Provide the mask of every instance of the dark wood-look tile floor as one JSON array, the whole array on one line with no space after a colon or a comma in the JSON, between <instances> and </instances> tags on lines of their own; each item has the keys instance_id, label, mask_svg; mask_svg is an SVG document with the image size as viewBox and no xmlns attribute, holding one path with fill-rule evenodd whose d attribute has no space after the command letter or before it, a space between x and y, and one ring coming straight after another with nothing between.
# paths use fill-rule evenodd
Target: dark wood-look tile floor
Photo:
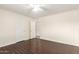
<instances>
[{"instance_id":1,"label":"dark wood-look tile floor","mask_svg":"<svg viewBox=\"0 0 79 59\"><path fill-rule=\"evenodd\" d=\"M56 42L45 40L36 38L32 38L34 39L25 40L18 42L17 43L6 46L0 48L0 54L78 54L79 52L79 47L66 44L64 44Z\"/></svg>"}]
</instances>

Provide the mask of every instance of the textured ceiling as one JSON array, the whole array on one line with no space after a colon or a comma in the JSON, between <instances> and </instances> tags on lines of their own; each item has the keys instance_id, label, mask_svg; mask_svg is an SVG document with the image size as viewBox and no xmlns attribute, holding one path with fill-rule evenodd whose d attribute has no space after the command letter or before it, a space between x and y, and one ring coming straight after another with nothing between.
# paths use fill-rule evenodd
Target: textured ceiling
<instances>
[{"instance_id":1,"label":"textured ceiling","mask_svg":"<svg viewBox=\"0 0 79 59\"><path fill-rule=\"evenodd\" d=\"M37 18L42 17L48 15L54 14L62 12L68 11L79 8L79 4L44 4L43 6L43 3L41 7L39 7L43 10L37 12L33 12L31 6L30 6L27 4L0 4L0 8L6 9L12 11L25 15L33 18Z\"/></svg>"}]
</instances>

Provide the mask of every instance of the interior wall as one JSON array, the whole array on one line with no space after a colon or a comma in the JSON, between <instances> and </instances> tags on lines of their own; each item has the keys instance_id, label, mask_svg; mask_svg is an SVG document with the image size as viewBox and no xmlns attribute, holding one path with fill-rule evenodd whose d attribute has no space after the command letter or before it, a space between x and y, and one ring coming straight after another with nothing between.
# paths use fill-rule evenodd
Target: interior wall
<instances>
[{"instance_id":1,"label":"interior wall","mask_svg":"<svg viewBox=\"0 0 79 59\"><path fill-rule=\"evenodd\" d=\"M56 14L49 16L43 17L39 19L38 28L38 32L39 36L43 39L47 39L48 40L62 43L67 44L78 46L79 46L79 9L76 10L68 11L57 14Z\"/></svg>"},{"instance_id":2,"label":"interior wall","mask_svg":"<svg viewBox=\"0 0 79 59\"><path fill-rule=\"evenodd\" d=\"M32 18L29 18L20 14L13 12L1 9L0 10L0 47L3 46L14 43L18 41L25 40L29 39L29 32L30 34L29 27L30 29L29 24L29 23L31 19Z\"/></svg>"},{"instance_id":3,"label":"interior wall","mask_svg":"<svg viewBox=\"0 0 79 59\"><path fill-rule=\"evenodd\" d=\"M35 38L36 36L36 21L35 20L31 20L30 25L30 38Z\"/></svg>"}]
</instances>

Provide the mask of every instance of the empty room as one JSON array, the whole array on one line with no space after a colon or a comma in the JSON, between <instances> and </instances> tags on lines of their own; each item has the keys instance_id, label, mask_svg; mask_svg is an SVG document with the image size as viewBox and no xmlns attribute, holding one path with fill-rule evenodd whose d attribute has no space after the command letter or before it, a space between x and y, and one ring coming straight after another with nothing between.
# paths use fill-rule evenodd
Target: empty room
<instances>
[{"instance_id":1,"label":"empty room","mask_svg":"<svg viewBox=\"0 0 79 59\"><path fill-rule=\"evenodd\" d=\"M0 4L0 54L78 54L79 52L79 4Z\"/></svg>"}]
</instances>

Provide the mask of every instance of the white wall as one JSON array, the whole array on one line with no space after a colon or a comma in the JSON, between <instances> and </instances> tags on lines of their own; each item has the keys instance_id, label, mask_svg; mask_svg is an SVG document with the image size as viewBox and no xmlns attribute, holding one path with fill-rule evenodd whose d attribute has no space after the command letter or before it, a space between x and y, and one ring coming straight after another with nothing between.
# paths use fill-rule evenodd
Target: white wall
<instances>
[{"instance_id":1,"label":"white wall","mask_svg":"<svg viewBox=\"0 0 79 59\"><path fill-rule=\"evenodd\" d=\"M29 30L29 26L30 18L27 17L16 13L14 12L9 11L1 9L0 10L0 47L3 46L14 43L18 41L25 40L29 39L29 32L30 34Z\"/></svg>"},{"instance_id":2,"label":"white wall","mask_svg":"<svg viewBox=\"0 0 79 59\"><path fill-rule=\"evenodd\" d=\"M42 37L41 38L53 41L62 43L67 44L78 46L79 46L79 9L75 10L64 12L57 14L56 14L49 16L43 17L39 19L38 28L39 26L38 30L38 34Z\"/></svg>"},{"instance_id":3,"label":"white wall","mask_svg":"<svg viewBox=\"0 0 79 59\"><path fill-rule=\"evenodd\" d=\"M35 20L31 20L30 25L30 29L29 27L30 31L30 38L35 38L36 36L36 21Z\"/></svg>"}]
</instances>

